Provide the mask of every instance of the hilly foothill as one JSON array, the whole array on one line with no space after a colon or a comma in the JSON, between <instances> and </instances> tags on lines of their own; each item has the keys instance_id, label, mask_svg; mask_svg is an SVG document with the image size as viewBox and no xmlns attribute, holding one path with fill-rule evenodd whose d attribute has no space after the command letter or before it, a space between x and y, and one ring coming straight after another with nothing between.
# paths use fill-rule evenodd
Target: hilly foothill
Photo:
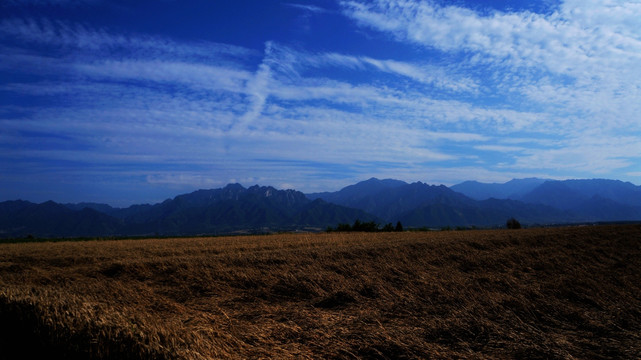
<instances>
[{"instance_id":1,"label":"hilly foothill","mask_svg":"<svg viewBox=\"0 0 641 360\"><path fill-rule=\"evenodd\" d=\"M515 179L508 182L491 184L468 181L450 187L419 182L407 183L399 180L371 178L337 191L305 194L295 190L279 190L269 186L254 186L246 188L238 184L231 184L219 189L200 190L155 204L134 205L127 208L115 208L106 204L86 203L62 204L51 201L38 204L20 200L0 202L0 238L35 237L170 236L216 235L240 233L266 233L282 231L320 231L338 224L350 224L356 221L374 222L380 225L401 222L406 228L434 229L460 227L496 228L505 226L507 219L514 218L526 226L607 222L641 221L641 186L621 181L600 179L578 180Z\"/></svg>"}]
</instances>

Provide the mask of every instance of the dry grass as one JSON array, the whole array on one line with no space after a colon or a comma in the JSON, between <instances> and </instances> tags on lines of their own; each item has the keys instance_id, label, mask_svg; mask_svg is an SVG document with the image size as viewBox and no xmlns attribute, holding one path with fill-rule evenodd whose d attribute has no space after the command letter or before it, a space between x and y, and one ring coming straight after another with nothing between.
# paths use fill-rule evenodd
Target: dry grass
<instances>
[{"instance_id":1,"label":"dry grass","mask_svg":"<svg viewBox=\"0 0 641 360\"><path fill-rule=\"evenodd\" d=\"M314 358L565 358L641 358L641 225L496 231L353 234L310 234L247 237L0 244L0 346L8 357L42 356L49 358L107 359Z\"/></svg>"}]
</instances>

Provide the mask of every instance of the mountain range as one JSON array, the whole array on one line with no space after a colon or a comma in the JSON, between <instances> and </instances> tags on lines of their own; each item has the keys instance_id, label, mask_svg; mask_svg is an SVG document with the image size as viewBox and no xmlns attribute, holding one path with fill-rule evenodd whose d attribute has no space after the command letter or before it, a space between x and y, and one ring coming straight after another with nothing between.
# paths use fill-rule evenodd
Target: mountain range
<instances>
[{"instance_id":1,"label":"mountain range","mask_svg":"<svg viewBox=\"0 0 641 360\"><path fill-rule=\"evenodd\" d=\"M513 217L526 225L641 220L641 186L615 180L576 180L516 179L498 185L469 181L449 187L442 185L429 185L421 182L409 183L397 180L372 178L333 192L304 194L294 190L278 190L269 186L254 186L246 188L238 184L230 184L221 189L199 190L154 204L133 205L127 208L115 208L105 204L87 203L61 204L50 201L38 204L20 200L0 202L0 237L22 237L30 235L40 237L154 236L201 235L304 230L316 231L342 223L353 223L356 219L381 223L400 221L405 227L503 227L507 219Z\"/></svg>"},{"instance_id":2,"label":"mountain range","mask_svg":"<svg viewBox=\"0 0 641 360\"><path fill-rule=\"evenodd\" d=\"M38 205L23 200L0 202L0 237L19 237L31 235L38 237L126 236L163 236L242 233L255 233L279 231L304 230L312 231L322 229L330 225L359 219L374 221L375 217L359 210L328 203L322 200L310 200L301 192L290 190L278 190L272 187L253 186L246 188L238 184L230 184L221 189L201 190L181 195L157 204L134 205L127 208L114 208L105 204L86 203L72 204L60 204L50 201Z\"/></svg>"}]
</instances>

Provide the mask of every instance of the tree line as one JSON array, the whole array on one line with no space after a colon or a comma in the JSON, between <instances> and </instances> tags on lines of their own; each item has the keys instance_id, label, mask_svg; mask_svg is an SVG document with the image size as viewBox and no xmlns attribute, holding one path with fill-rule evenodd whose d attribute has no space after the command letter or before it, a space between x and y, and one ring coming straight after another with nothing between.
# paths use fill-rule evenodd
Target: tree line
<instances>
[{"instance_id":1,"label":"tree line","mask_svg":"<svg viewBox=\"0 0 641 360\"><path fill-rule=\"evenodd\" d=\"M394 227L392 223L388 223L381 227L379 224L373 221L365 222L361 222L358 218L353 225L346 223L339 223L335 228L330 226L325 230L328 232L400 232L404 231L403 225L399 220ZM513 217L507 220L506 225L506 229L521 229L521 223ZM428 227L417 229L409 229L416 231L429 231ZM468 228L461 227L457 227L456 230L468 230ZM453 229L449 226L440 229L443 230L451 230ZM477 227L473 227L470 229L474 229Z\"/></svg>"},{"instance_id":2,"label":"tree line","mask_svg":"<svg viewBox=\"0 0 641 360\"><path fill-rule=\"evenodd\" d=\"M373 221L367 222L362 222L358 219L351 225L346 223L342 223L338 224L335 228L329 227L327 228L327 232L400 232L404 231L402 223L398 221L395 227L392 223L387 223L381 227L379 224Z\"/></svg>"}]
</instances>

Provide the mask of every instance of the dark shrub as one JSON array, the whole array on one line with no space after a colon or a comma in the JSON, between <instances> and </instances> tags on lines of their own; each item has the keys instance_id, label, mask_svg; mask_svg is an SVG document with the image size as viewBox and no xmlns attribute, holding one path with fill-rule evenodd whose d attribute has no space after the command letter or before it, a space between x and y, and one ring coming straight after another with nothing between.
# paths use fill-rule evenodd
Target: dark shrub
<instances>
[{"instance_id":1,"label":"dark shrub","mask_svg":"<svg viewBox=\"0 0 641 360\"><path fill-rule=\"evenodd\" d=\"M510 218L507 222L506 225L508 229L520 229L521 227L521 223L520 225L519 221L514 218Z\"/></svg>"}]
</instances>

